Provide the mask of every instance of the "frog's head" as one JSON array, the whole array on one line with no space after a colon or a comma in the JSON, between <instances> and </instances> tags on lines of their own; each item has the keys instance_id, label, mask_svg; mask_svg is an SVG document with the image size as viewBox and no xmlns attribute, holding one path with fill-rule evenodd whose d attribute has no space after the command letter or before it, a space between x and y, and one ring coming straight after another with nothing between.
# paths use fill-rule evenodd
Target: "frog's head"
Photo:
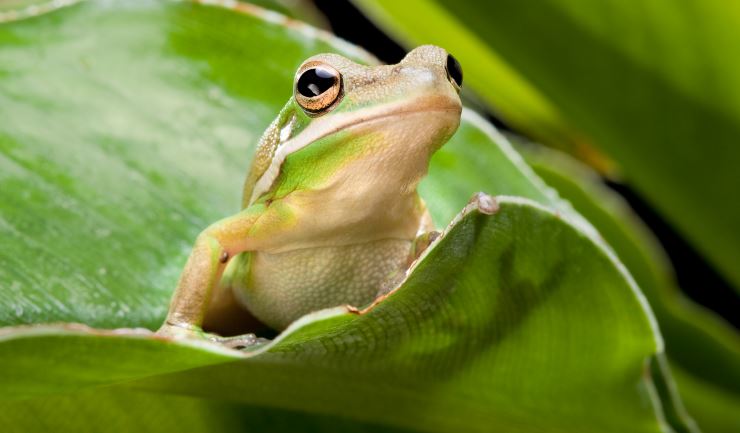
<instances>
[{"instance_id":1,"label":"frog's head","mask_svg":"<svg viewBox=\"0 0 740 433\"><path fill-rule=\"evenodd\" d=\"M327 189L329 184L338 189L343 185L356 191L358 196L372 189L393 193L393 189L413 190L427 170L431 155L450 138L459 125L461 109L459 93L462 82L462 71L458 62L443 49L435 46L421 46L409 52L403 60L396 65L364 66L336 54L320 54L307 59L298 69L295 76L293 96L263 136L245 187L244 204L252 203L261 197L276 198L299 189Z\"/></svg>"}]
</instances>

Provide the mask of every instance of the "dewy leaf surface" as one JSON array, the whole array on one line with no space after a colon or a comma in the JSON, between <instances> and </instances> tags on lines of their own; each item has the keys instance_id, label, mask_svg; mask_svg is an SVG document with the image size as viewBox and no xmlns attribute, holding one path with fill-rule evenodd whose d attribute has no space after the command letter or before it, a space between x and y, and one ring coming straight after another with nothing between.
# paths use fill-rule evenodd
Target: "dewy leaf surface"
<instances>
[{"instance_id":1,"label":"dewy leaf surface","mask_svg":"<svg viewBox=\"0 0 740 433\"><path fill-rule=\"evenodd\" d=\"M740 224L740 201L735 200L740 152L736 137L740 136L740 58L734 54L740 43L740 3L721 0L692 1L654 0L650 2L553 0L538 1L535 8L529 2L516 0L473 1L413 0L356 0L377 22L397 34L408 44L441 43L461 58L463 68L469 68L474 79L469 83L496 111L542 141L557 146L570 142L578 151L584 144L595 146L617 162L625 178L660 210L663 217L682 231L707 256L736 288L740 289Z\"/></svg>"},{"instance_id":2,"label":"dewy leaf surface","mask_svg":"<svg viewBox=\"0 0 740 433\"><path fill-rule=\"evenodd\" d=\"M505 144L497 143L469 112L459 133L435 161L424 191L437 222L444 224L476 189L526 196L560 210L553 211L520 199L501 199L499 212L488 216L471 209L428 254L397 292L362 315L336 309L305 317L278 340L241 360L219 350L135 336L111 336L56 327L8 329L0 344L3 398L23 398L108 384L120 389L129 386L349 418L414 429L438 431L655 432L665 427L647 370L647 360L661 351L661 341L639 292L614 258ZM0 225L3 235L0 263L0 321L6 325L60 321L83 322L96 327L157 326L162 320L170 293L195 235L207 224L237 210L241 183L254 142L289 95L293 72L303 58L325 50L371 61L364 53L299 24L287 26L228 9L184 2L85 2L44 16L0 25ZM463 152L468 141L491 166L489 171L461 177L472 154ZM18 409L41 402L38 398L5 406ZM139 378L133 385L114 384Z\"/></svg>"}]
</instances>

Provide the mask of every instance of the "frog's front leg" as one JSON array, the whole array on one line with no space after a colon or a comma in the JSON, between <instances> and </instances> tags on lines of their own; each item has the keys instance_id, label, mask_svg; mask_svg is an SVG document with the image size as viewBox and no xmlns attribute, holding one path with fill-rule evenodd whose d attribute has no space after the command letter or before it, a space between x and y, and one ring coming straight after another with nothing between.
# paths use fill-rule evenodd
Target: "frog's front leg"
<instances>
[{"instance_id":1,"label":"frog's front leg","mask_svg":"<svg viewBox=\"0 0 740 433\"><path fill-rule=\"evenodd\" d=\"M172 299L166 321L158 331L159 335L204 337L217 340L219 339L204 333L201 328L214 288L218 283L229 260L239 253L245 251L254 251L265 245L276 225L272 224L256 224L257 220L271 219L264 205L253 205L234 216L222 220L210 226L199 235L178 283Z\"/></svg>"}]
</instances>

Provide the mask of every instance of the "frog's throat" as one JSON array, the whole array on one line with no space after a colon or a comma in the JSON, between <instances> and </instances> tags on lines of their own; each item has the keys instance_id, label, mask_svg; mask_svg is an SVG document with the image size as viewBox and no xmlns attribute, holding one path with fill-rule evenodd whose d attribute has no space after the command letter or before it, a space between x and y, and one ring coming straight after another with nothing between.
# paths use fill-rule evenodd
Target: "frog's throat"
<instances>
[{"instance_id":1,"label":"frog's throat","mask_svg":"<svg viewBox=\"0 0 740 433\"><path fill-rule=\"evenodd\" d=\"M280 168L287 157L314 142L338 132L355 126L385 118L394 117L398 118L422 113L437 112L448 112L459 117L462 108L459 100L446 95L436 95L415 98L412 102L405 101L347 113L340 113L333 116L316 120L314 125L295 137L280 145L277 149L270 165L256 183L249 200L250 204L254 203L256 199L270 189L280 173Z\"/></svg>"}]
</instances>

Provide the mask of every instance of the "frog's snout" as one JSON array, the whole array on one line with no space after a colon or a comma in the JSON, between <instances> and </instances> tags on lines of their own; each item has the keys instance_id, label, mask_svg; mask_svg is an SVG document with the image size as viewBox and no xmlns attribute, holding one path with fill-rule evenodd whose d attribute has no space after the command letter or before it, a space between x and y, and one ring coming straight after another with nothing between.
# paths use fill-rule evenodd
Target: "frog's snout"
<instances>
[{"instance_id":1,"label":"frog's snout","mask_svg":"<svg viewBox=\"0 0 740 433\"><path fill-rule=\"evenodd\" d=\"M411 50L398 65L413 65L417 68L421 67L425 67L429 69L431 75L442 77L447 81L459 92L462 86L463 80L463 72L462 67L458 60L451 54L442 48L434 45L424 45Z\"/></svg>"}]
</instances>

